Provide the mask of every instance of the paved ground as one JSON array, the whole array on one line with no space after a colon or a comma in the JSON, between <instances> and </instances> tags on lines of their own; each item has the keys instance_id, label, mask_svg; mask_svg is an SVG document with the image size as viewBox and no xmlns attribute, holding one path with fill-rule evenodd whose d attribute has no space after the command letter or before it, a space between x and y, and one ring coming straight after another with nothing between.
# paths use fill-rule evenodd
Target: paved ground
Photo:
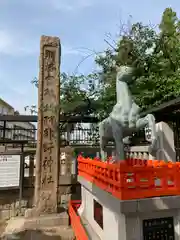
<instances>
[{"instance_id":1,"label":"paved ground","mask_svg":"<svg viewBox=\"0 0 180 240\"><path fill-rule=\"evenodd\" d=\"M73 236L71 230L66 229L66 231L63 230L59 228L60 229L53 229L46 231L48 230L41 231L43 230L27 230L16 234L12 234L4 236L2 239L3 240L72 240L73 238Z\"/></svg>"},{"instance_id":2,"label":"paved ground","mask_svg":"<svg viewBox=\"0 0 180 240\"><path fill-rule=\"evenodd\" d=\"M7 225L8 224L0 222L0 236L1 236L3 232L4 232Z\"/></svg>"},{"instance_id":3,"label":"paved ground","mask_svg":"<svg viewBox=\"0 0 180 240\"><path fill-rule=\"evenodd\" d=\"M13 225L11 221L10 227L6 224L0 224L0 239L3 240L74 240L74 235L71 227L69 226L47 227L39 229L31 229L25 230L23 226L23 219L17 219L17 221L13 221Z\"/></svg>"},{"instance_id":4,"label":"paved ground","mask_svg":"<svg viewBox=\"0 0 180 240\"><path fill-rule=\"evenodd\" d=\"M38 231L32 230L33 231L29 230L27 230L29 231L25 231L17 234L13 234L7 235L2 238L2 240L42 240L40 239L47 240L51 239L54 240L61 240L62 238L58 236L48 236L44 234L40 231L36 230Z\"/></svg>"}]
</instances>

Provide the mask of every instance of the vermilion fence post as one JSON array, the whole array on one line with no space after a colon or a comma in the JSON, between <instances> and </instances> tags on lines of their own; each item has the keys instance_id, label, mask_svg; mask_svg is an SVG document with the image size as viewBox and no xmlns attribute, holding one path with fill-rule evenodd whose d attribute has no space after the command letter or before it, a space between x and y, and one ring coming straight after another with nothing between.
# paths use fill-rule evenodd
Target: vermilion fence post
<instances>
[{"instance_id":1,"label":"vermilion fence post","mask_svg":"<svg viewBox=\"0 0 180 240\"><path fill-rule=\"evenodd\" d=\"M70 222L77 240L88 240L88 237L86 232L81 222L80 218L77 213L77 210L80 205L80 201L70 201L69 206L69 210Z\"/></svg>"}]
</instances>

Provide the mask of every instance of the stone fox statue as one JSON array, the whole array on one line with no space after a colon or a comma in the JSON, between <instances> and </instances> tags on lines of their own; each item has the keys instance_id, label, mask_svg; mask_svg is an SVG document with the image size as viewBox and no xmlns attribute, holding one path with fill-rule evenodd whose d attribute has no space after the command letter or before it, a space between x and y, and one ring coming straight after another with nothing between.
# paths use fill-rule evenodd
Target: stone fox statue
<instances>
[{"instance_id":1,"label":"stone fox statue","mask_svg":"<svg viewBox=\"0 0 180 240\"><path fill-rule=\"evenodd\" d=\"M116 161L120 161L125 159L124 148L124 143L129 143L129 137L132 133L141 129L147 127L151 130L151 138L146 140L150 142L149 150L151 153L154 149L155 151L156 141L155 119L153 115L149 114L143 118L140 118L139 114L141 109L134 101L132 97L128 87L127 82L132 77L133 69L129 67L123 66L117 68L116 85L116 99L117 101L110 115L99 124L100 143L101 159L104 161L106 157L106 147L109 141L115 141L115 157Z\"/></svg>"}]
</instances>

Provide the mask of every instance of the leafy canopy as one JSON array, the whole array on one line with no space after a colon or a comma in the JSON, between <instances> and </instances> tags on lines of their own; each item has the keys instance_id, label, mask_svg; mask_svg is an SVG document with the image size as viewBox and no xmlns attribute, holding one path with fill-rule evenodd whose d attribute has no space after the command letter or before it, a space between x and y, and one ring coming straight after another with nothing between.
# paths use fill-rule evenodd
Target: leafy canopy
<instances>
[{"instance_id":1,"label":"leafy canopy","mask_svg":"<svg viewBox=\"0 0 180 240\"><path fill-rule=\"evenodd\" d=\"M130 28L120 37L113 49L107 49L104 54L97 57L96 62L100 67L99 77L101 85L100 90L101 93L99 99L101 107L97 111L104 117L110 112L115 101L115 80L116 72L113 66L113 61L115 61L117 65L127 65L135 68L134 78L132 80L129 84L130 89L137 103L144 109L150 108L158 105L163 102L173 99L180 95L180 40L180 21L177 17L176 13L170 8L166 8L164 12L160 23L157 30L150 26L145 26L141 23L132 24Z\"/></svg>"},{"instance_id":2,"label":"leafy canopy","mask_svg":"<svg viewBox=\"0 0 180 240\"><path fill-rule=\"evenodd\" d=\"M156 29L138 22L138 23L133 24L120 34L121 35L113 48L111 47L105 50L103 54L98 55L95 60L100 69L97 73L92 73L87 76L82 75L78 76L70 76L65 73L61 74L61 112L68 115L82 115L93 114L97 116L101 119L108 115L116 101L115 84L116 73L113 62L120 66L125 65L135 67L134 76L131 82L128 83L133 96L135 100L143 110L158 105L163 102L176 98L180 93L180 21L178 18L176 13L171 8L167 8L163 13L161 21Z\"/></svg>"}]
</instances>

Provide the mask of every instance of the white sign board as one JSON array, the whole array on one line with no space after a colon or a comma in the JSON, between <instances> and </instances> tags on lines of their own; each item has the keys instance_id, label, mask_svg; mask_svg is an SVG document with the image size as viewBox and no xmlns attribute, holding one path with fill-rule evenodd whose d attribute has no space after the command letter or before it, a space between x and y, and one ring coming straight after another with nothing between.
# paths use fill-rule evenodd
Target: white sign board
<instances>
[{"instance_id":1,"label":"white sign board","mask_svg":"<svg viewBox=\"0 0 180 240\"><path fill-rule=\"evenodd\" d=\"M0 158L0 188L15 187L19 187L20 171L20 155L2 155L1 153Z\"/></svg>"}]
</instances>

